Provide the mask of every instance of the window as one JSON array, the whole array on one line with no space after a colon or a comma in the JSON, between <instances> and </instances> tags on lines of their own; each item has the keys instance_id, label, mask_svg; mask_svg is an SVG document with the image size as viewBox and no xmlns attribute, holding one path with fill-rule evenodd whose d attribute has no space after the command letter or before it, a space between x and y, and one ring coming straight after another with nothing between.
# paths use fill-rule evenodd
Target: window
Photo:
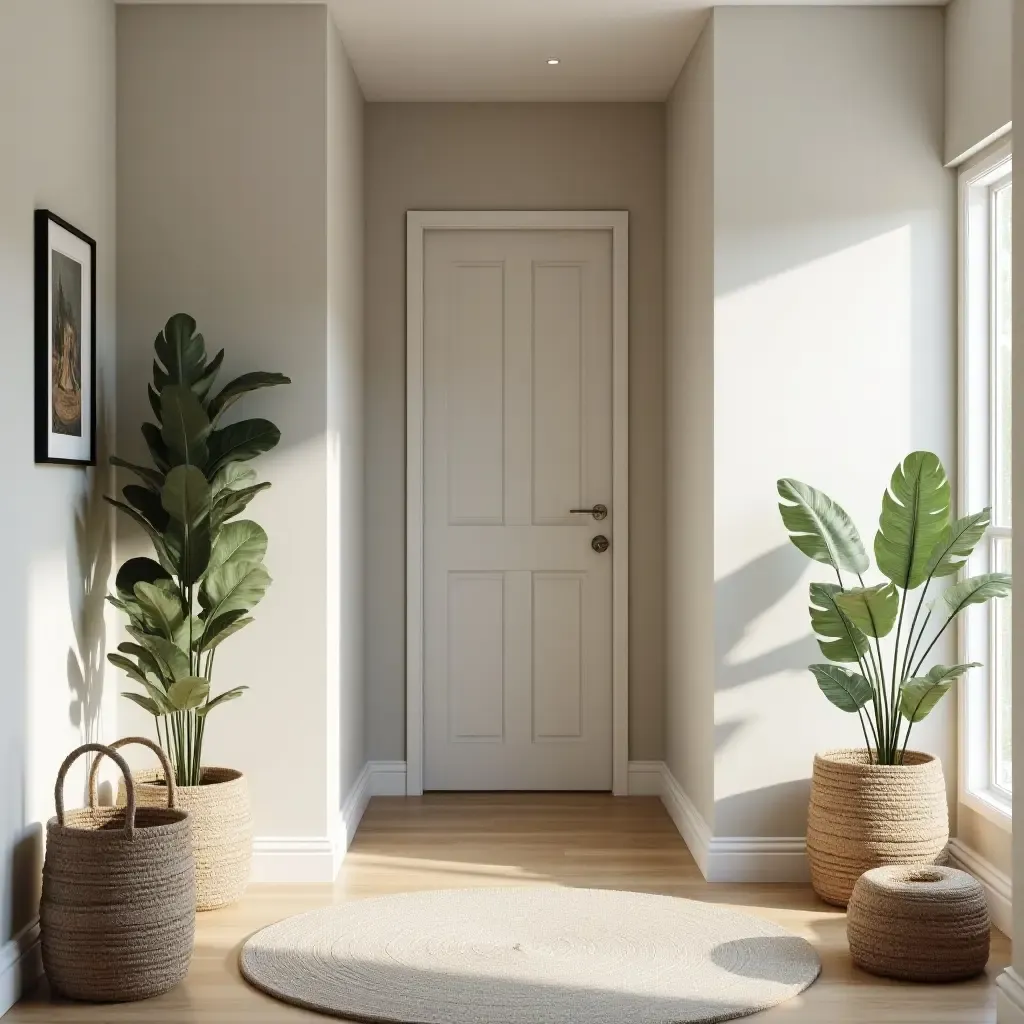
<instances>
[{"instance_id":1,"label":"window","mask_svg":"<svg viewBox=\"0 0 1024 1024\"><path fill-rule=\"evenodd\" d=\"M961 305L960 398L960 515L990 505L993 523L971 557L967 570L970 575L996 571L1010 572L1011 534L1011 376L1012 329L1011 306L1012 174L1010 143L1003 143L966 166L960 173ZM1012 784L1011 709L1011 634L1010 599L970 607L960 620L961 661L981 661L985 667L969 674L961 685L961 800L1008 827Z\"/></svg>"}]
</instances>

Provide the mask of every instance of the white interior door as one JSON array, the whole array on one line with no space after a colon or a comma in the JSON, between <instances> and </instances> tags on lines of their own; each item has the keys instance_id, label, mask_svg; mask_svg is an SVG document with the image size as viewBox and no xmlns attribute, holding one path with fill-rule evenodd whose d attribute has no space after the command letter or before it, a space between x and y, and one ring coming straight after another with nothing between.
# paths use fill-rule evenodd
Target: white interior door
<instances>
[{"instance_id":1,"label":"white interior door","mask_svg":"<svg viewBox=\"0 0 1024 1024\"><path fill-rule=\"evenodd\" d=\"M615 545L615 510L612 503L613 385L612 233L599 230L437 230L425 232L423 275L423 543L424 789L612 789L612 551L597 551L591 542L600 535ZM571 511L606 505L606 519Z\"/></svg>"}]
</instances>

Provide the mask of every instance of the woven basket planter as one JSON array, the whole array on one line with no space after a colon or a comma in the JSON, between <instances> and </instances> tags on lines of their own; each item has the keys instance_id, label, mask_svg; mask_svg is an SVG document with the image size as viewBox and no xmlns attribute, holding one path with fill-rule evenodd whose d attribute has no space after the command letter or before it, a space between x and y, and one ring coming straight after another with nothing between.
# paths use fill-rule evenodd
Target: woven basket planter
<instances>
[{"instance_id":1,"label":"woven basket planter","mask_svg":"<svg viewBox=\"0 0 1024 1024\"><path fill-rule=\"evenodd\" d=\"M949 837L946 793L941 763L931 755L907 750L903 765L891 766L870 764L865 749L829 751L815 756L807 828L807 851L813 888L825 902L846 907L858 877L869 869L890 865L922 865L943 863Z\"/></svg>"},{"instance_id":2,"label":"woven basket planter","mask_svg":"<svg viewBox=\"0 0 1024 1024\"><path fill-rule=\"evenodd\" d=\"M862 968L880 976L931 983L956 981L974 977L984 971L989 955L991 926L985 893L980 883L969 874L952 868L934 867L883 867L866 872L857 882L848 906L847 931L852 960Z\"/></svg>"},{"instance_id":3,"label":"woven basket planter","mask_svg":"<svg viewBox=\"0 0 1024 1024\"><path fill-rule=\"evenodd\" d=\"M200 911L215 909L236 902L245 893L251 873L252 847L252 826L247 781L241 772L228 768L204 767L200 786L177 786L178 806L189 812L192 822L196 872L196 909ZM139 806L157 806L166 801L165 775L162 771L138 771L133 774ZM118 791L118 804L124 803L126 795L123 782Z\"/></svg>"},{"instance_id":4,"label":"woven basket planter","mask_svg":"<svg viewBox=\"0 0 1024 1024\"><path fill-rule=\"evenodd\" d=\"M93 795L88 808L64 812L62 787L69 767L83 752L94 751L111 757L128 779L129 767L113 749L99 744L85 744L69 755L59 770L55 795L56 816L48 822L40 915L42 960L51 988L65 997L96 1002L116 1002L147 998L172 989L187 973L193 949L195 882L190 816L175 807L175 787L164 790L164 807L137 807L134 787L129 783L125 808L97 807ZM138 740L154 748L166 764L165 754L148 741Z\"/></svg>"}]
</instances>

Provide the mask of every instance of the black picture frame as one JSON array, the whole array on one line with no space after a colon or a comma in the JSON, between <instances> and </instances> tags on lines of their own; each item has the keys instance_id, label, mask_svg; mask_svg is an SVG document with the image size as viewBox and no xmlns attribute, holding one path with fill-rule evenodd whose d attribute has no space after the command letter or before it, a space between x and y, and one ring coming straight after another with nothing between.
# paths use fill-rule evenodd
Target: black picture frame
<instances>
[{"instance_id":1,"label":"black picture frame","mask_svg":"<svg viewBox=\"0 0 1024 1024\"><path fill-rule=\"evenodd\" d=\"M48 209L37 209L34 213L35 427L35 463L94 466L97 460L96 405L96 241ZM61 332L60 353L55 355L55 319L53 314L55 285L57 290L57 323L66 325ZM54 383L58 371L68 387ZM68 296L63 291L65 276L69 279ZM54 268L59 270L54 283Z\"/></svg>"}]
</instances>

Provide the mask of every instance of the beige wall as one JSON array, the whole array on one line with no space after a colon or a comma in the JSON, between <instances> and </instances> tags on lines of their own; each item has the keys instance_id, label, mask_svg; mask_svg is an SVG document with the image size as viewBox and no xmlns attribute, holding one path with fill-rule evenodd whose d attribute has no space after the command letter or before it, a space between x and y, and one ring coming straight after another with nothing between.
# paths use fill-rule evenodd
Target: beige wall
<instances>
[{"instance_id":1,"label":"beige wall","mask_svg":"<svg viewBox=\"0 0 1024 1024\"><path fill-rule=\"evenodd\" d=\"M945 9L945 59L946 63L944 159L947 164L959 162L997 133L1006 128L1011 119L1011 24L1013 0L953 0Z\"/></svg>"},{"instance_id":2,"label":"beige wall","mask_svg":"<svg viewBox=\"0 0 1024 1024\"><path fill-rule=\"evenodd\" d=\"M369 757L376 759L405 758L405 212L410 209L627 209L630 213L631 570L630 757L663 757L664 531L662 364L664 187L663 108L658 104L369 104L366 121L367 243L367 680Z\"/></svg>"},{"instance_id":3,"label":"beige wall","mask_svg":"<svg viewBox=\"0 0 1024 1024\"><path fill-rule=\"evenodd\" d=\"M71 749L88 739L113 738L116 685L104 670L109 638L103 601L112 559L112 520L101 497L111 482L104 464L93 470L33 463L34 312L33 307L33 210L47 207L97 240L97 421L100 456L104 460L113 424L115 354L114 11L111 0L6 0L0 6L0 118L0 336L3 340L3 370L0 374L0 473L3 479L0 519L5 539L3 585L0 591L0 647L5 655L0 681L0 910L0 1013L6 1010L3 972L17 954L12 940L36 915L44 822L54 813L53 785L60 762ZM68 804L77 807L83 797L85 761L74 769L67 785Z\"/></svg>"},{"instance_id":4,"label":"beige wall","mask_svg":"<svg viewBox=\"0 0 1024 1024\"><path fill-rule=\"evenodd\" d=\"M328 660L338 659L337 669L330 665L329 674L338 674L339 709L328 717L339 721L340 800L349 793L365 763L364 560L364 343L363 326L364 278L363 96L334 23L328 22L327 106L328 188L327 200L328 262L328 552L332 578L326 610L328 635L333 634Z\"/></svg>"},{"instance_id":5,"label":"beige wall","mask_svg":"<svg viewBox=\"0 0 1024 1024\"><path fill-rule=\"evenodd\" d=\"M274 486L255 500L249 511L271 537L266 562L275 582L255 612L256 622L219 650L214 689L244 683L252 689L210 721L204 760L239 767L249 775L256 836L328 837L336 827L342 785L363 758L352 719L361 719L360 634L342 635L358 621L359 562L346 566L362 537L341 534L360 522L352 494L361 479L358 407L349 396L361 393L360 323L359 98L324 6L145 6L118 9L118 163L119 311L124 327L118 366L119 450L129 457L145 453L137 428L148 412L145 391L152 358L152 339L171 312L190 311L212 348L227 348L223 379L254 369L284 371L294 382L287 387L258 392L241 405L241 415L265 415L282 429L282 444L253 464ZM138 546L139 538L125 530L125 556Z\"/></svg>"},{"instance_id":6,"label":"beige wall","mask_svg":"<svg viewBox=\"0 0 1024 1024\"><path fill-rule=\"evenodd\" d=\"M666 534L666 763L705 820L712 821L714 805L714 600L714 464L714 24L710 17L670 96L667 107L667 219L666 258L665 477L667 518L673 526Z\"/></svg>"}]
</instances>

